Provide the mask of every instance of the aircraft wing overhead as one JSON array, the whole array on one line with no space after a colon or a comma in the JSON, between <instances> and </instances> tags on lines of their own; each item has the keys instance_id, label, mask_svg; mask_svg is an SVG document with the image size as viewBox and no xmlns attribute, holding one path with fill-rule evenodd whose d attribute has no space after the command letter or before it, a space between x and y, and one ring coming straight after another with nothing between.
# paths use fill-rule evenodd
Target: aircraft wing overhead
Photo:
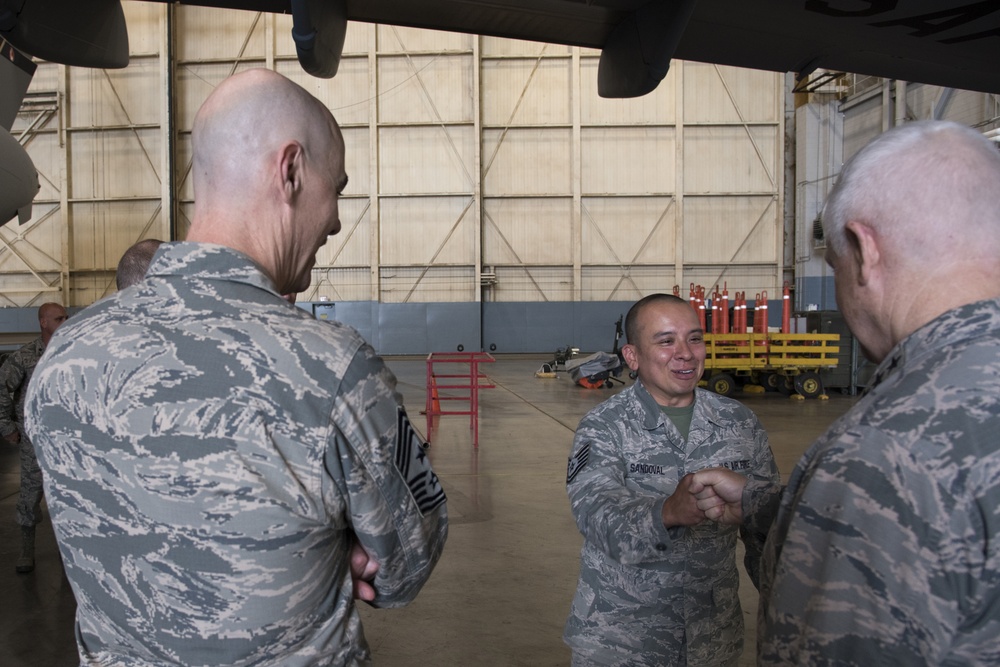
<instances>
[{"instance_id":1,"label":"aircraft wing overhead","mask_svg":"<svg viewBox=\"0 0 1000 667\"><path fill-rule=\"evenodd\" d=\"M27 91L37 67L31 59L18 51L4 39L0 37L0 91L4 92L0 98L0 127L8 131L12 128L22 101Z\"/></svg>"},{"instance_id":2,"label":"aircraft wing overhead","mask_svg":"<svg viewBox=\"0 0 1000 667\"><path fill-rule=\"evenodd\" d=\"M806 74L818 68L1000 94L1000 70L995 63L1000 50L1000 2L973 2L966 0L760 0L701 0L674 55L683 59Z\"/></svg>"},{"instance_id":3,"label":"aircraft wing overhead","mask_svg":"<svg viewBox=\"0 0 1000 667\"><path fill-rule=\"evenodd\" d=\"M613 28L632 12L646 4L647 0L346 0L347 18L352 21L433 29L598 48L602 47ZM180 4L281 13L292 13L292 0L179 0ZM164 2L173 2L178 0L154 0Z\"/></svg>"},{"instance_id":4,"label":"aircraft wing overhead","mask_svg":"<svg viewBox=\"0 0 1000 667\"><path fill-rule=\"evenodd\" d=\"M636 16L638 38L630 31L615 41L618 50L623 40L634 39L640 60L628 63L664 72L670 58L806 74L819 68L1000 94L1000 70L995 63L1000 49L1000 1L982 0L690 0L690 14L671 15L672 6L688 4L685 0L179 0L183 4L290 13L293 4L343 3L348 20L454 31L605 49L619 25ZM613 75L628 74L618 67ZM670 32L680 32L679 42Z\"/></svg>"}]
</instances>

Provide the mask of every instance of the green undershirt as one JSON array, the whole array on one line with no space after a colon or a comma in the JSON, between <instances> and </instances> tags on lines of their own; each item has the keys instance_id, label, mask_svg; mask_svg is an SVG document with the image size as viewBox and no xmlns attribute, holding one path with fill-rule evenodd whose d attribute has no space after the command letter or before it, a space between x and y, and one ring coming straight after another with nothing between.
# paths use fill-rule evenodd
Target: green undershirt
<instances>
[{"instance_id":1,"label":"green undershirt","mask_svg":"<svg viewBox=\"0 0 1000 667\"><path fill-rule=\"evenodd\" d=\"M659 406L666 417L671 421L681 434L685 442L688 437L693 416L695 403L693 400L689 405L682 407L677 407Z\"/></svg>"}]
</instances>

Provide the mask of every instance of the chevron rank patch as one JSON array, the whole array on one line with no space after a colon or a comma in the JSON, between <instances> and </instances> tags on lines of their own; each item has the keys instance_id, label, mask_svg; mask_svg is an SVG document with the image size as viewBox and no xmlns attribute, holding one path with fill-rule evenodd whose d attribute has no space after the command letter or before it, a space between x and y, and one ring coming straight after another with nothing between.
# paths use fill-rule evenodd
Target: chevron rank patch
<instances>
[{"instance_id":1,"label":"chevron rank patch","mask_svg":"<svg viewBox=\"0 0 1000 667\"><path fill-rule=\"evenodd\" d=\"M445 502L446 496L435 473L432 469L426 451L426 444L410 423L404 409L400 407L397 414L397 436L395 464L405 481L422 515L425 515Z\"/></svg>"},{"instance_id":2,"label":"chevron rank patch","mask_svg":"<svg viewBox=\"0 0 1000 667\"><path fill-rule=\"evenodd\" d=\"M589 455L590 445L586 444L573 456L568 460L567 475L567 484L571 483L577 475L586 465L589 460Z\"/></svg>"}]
</instances>

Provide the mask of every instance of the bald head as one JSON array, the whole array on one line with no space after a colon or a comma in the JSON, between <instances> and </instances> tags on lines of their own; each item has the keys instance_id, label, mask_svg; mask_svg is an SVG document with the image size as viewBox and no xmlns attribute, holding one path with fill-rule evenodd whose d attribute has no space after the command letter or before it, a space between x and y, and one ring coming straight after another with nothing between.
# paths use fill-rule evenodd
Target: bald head
<instances>
[{"instance_id":1,"label":"bald head","mask_svg":"<svg viewBox=\"0 0 1000 667\"><path fill-rule=\"evenodd\" d=\"M134 244L124 253L119 262L116 271L116 287L120 291L142 280L149 266L156 251L163 242L157 239L145 239Z\"/></svg>"},{"instance_id":2,"label":"bald head","mask_svg":"<svg viewBox=\"0 0 1000 667\"><path fill-rule=\"evenodd\" d=\"M43 342L47 344L52 335L61 324L65 322L68 317L66 309L60 304L52 302L48 302L41 305L38 310L39 325Z\"/></svg>"},{"instance_id":3,"label":"bald head","mask_svg":"<svg viewBox=\"0 0 1000 667\"><path fill-rule=\"evenodd\" d=\"M195 212L187 240L223 244L250 255L272 278L280 294L306 289L316 252L340 227L337 198L348 182L344 166L344 144L340 130L328 109L300 86L271 70L253 69L224 80L210 95L196 115L192 135Z\"/></svg>"},{"instance_id":4,"label":"bald head","mask_svg":"<svg viewBox=\"0 0 1000 667\"><path fill-rule=\"evenodd\" d=\"M846 164L827 200L822 216L825 237L836 253L846 252L845 224L852 219L866 222L886 241L884 251L901 260L917 265L951 256L967 259L978 256L995 264L1000 250L1000 200L995 195L1000 182L1000 150L975 130L952 122L924 121L906 124L884 133L865 147Z\"/></svg>"}]
</instances>

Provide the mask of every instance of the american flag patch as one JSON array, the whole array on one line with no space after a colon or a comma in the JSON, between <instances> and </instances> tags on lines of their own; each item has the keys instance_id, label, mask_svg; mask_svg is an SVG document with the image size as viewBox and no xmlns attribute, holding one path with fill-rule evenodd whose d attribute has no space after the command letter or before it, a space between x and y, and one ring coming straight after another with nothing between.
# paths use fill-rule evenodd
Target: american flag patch
<instances>
[{"instance_id":1,"label":"american flag patch","mask_svg":"<svg viewBox=\"0 0 1000 667\"><path fill-rule=\"evenodd\" d=\"M410 423L404 409L399 407L397 418L397 436L395 464L406 483L422 516L432 511L446 501L446 497L437 475L433 472L426 451L426 444Z\"/></svg>"},{"instance_id":2,"label":"american flag patch","mask_svg":"<svg viewBox=\"0 0 1000 667\"><path fill-rule=\"evenodd\" d=\"M589 459L590 444L586 444L573 456L568 460L567 475L567 484L571 483L577 475L585 466Z\"/></svg>"}]
</instances>

